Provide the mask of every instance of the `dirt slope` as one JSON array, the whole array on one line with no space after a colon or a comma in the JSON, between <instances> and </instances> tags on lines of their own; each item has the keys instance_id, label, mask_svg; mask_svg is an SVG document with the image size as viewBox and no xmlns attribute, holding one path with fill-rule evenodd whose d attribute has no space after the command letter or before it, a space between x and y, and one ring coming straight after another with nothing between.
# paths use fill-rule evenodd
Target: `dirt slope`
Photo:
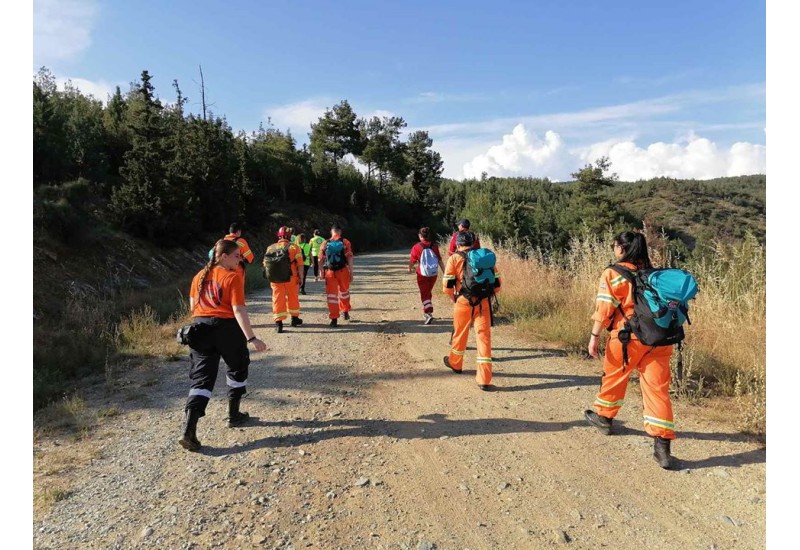
<instances>
[{"instance_id":1,"label":"dirt slope","mask_svg":"<svg viewBox=\"0 0 800 550\"><path fill-rule=\"evenodd\" d=\"M581 411L592 402L599 380L599 363L566 358L557 350L524 344L511 326L497 326L493 333L496 393L480 392L474 381L474 341L471 336L464 375L454 375L440 363L448 348L451 313L447 303L438 297L435 324L423 327L414 278L406 272L406 252L358 256L353 291L353 319L334 331L328 328L321 283L311 282L301 304L306 325L274 334L266 290L249 298L250 315L271 351L253 356L244 408L258 419L238 430L225 427L224 373L197 432L205 453L190 454L177 445L184 400L188 392L188 360L128 373L128 391L108 396L99 386L85 397L90 407L117 406L122 414L104 419L91 435L77 440L41 439L34 450L40 464L49 453L70 452L92 456L67 473L73 491L34 519L33 540L36 548L297 548L494 549L566 546L573 548L762 548L765 544L765 449L727 427L700 422L680 403L675 409L679 436L672 449L684 468L674 472L662 471L651 457L652 444L641 426L641 397L635 384L620 415L621 433L606 438L584 423Z\"/></svg>"}]
</instances>

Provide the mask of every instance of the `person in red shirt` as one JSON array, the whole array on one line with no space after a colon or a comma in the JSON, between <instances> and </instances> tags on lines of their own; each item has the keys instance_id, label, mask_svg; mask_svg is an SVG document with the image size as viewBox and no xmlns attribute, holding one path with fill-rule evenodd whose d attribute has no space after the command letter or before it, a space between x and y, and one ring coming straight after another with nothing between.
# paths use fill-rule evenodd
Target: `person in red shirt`
<instances>
[{"instance_id":1,"label":"person in red shirt","mask_svg":"<svg viewBox=\"0 0 800 550\"><path fill-rule=\"evenodd\" d=\"M465 232L469 232L470 226L470 221L467 219L463 219L458 222L458 231L454 233L451 238L448 250L450 255L454 254L457 250L457 246L456 239L459 233ZM479 239L473 232L472 241L472 248L477 249L481 248Z\"/></svg>"},{"instance_id":2,"label":"person in red shirt","mask_svg":"<svg viewBox=\"0 0 800 550\"><path fill-rule=\"evenodd\" d=\"M409 273L413 272L416 264L416 277L422 303L424 324L429 325L433 319L432 291L438 277L438 269L445 271L438 244L434 242L429 227L424 227L419 230L418 237L420 242L416 243L411 250L409 268Z\"/></svg>"},{"instance_id":3,"label":"person in red shirt","mask_svg":"<svg viewBox=\"0 0 800 550\"><path fill-rule=\"evenodd\" d=\"M351 308L350 297L350 285L353 279L353 257L352 246L349 240L342 238L342 228L335 223L331 229L331 238L322 244L320 250L320 263L322 267L322 276L325 281L330 323L331 328L338 326L338 319L341 310L345 320L349 320Z\"/></svg>"},{"instance_id":4,"label":"person in red shirt","mask_svg":"<svg viewBox=\"0 0 800 550\"><path fill-rule=\"evenodd\" d=\"M185 418L180 445L190 451L199 451L201 447L196 435L197 422L205 413L217 376L220 359L224 359L226 364L229 406L228 426L232 427L241 425L249 419L249 415L239 410L241 397L245 394L250 360L248 344L252 345L255 351L262 352L268 350L266 344L255 336L245 305L244 281L238 266L242 257L240 248L236 242L220 239L214 246L211 261L193 278L190 290L190 308L195 326L189 343L191 366L190 373L191 387L185 407Z\"/></svg>"}]
</instances>

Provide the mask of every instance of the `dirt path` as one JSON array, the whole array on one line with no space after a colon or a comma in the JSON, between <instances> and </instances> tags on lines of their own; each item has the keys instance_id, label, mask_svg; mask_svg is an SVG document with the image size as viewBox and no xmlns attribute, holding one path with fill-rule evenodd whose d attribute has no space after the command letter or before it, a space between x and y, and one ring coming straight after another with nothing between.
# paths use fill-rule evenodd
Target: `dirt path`
<instances>
[{"instance_id":1,"label":"dirt path","mask_svg":"<svg viewBox=\"0 0 800 550\"><path fill-rule=\"evenodd\" d=\"M329 330L321 283L311 282L301 304L306 325L274 334L266 290L248 298L252 319L272 350L253 356L244 408L258 419L238 430L225 427L224 373L218 379L215 394L197 432L205 453L187 453L177 443L188 382L188 359L130 373L127 393L108 396L100 388L86 396L89 407L117 406L122 413L105 419L92 435L75 441L40 440L35 455L69 451L93 457L68 472L73 491L33 522L33 540L36 548L291 548L498 549L567 546L573 548L762 548L765 544L765 449L725 427L697 420L679 403L675 409L679 435L672 452L681 459L682 471L662 471L651 457L652 444L641 426L641 397L634 385L620 416L621 433L606 438L584 423L581 411L592 402L599 380L599 363L566 358L560 351L525 345L510 325L494 327L495 393L480 392L474 381L474 337L466 354L465 374L455 376L440 363L448 348L452 312L442 297L437 298L435 324L423 326L415 281L406 271L406 252L358 256L353 290L353 320Z\"/></svg>"}]
</instances>

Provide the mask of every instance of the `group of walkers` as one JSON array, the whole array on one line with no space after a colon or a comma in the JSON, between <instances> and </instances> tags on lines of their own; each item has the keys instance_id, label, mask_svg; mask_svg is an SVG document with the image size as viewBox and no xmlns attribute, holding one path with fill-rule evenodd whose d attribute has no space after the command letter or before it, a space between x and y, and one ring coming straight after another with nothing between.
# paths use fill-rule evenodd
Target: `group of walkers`
<instances>
[{"instance_id":1,"label":"group of walkers","mask_svg":"<svg viewBox=\"0 0 800 550\"><path fill-rule=\"evenodd\" d=\"M645 345L631 332L629 322L634 314L634 281L629 274L652 268L643 234L623 231L614 240L614 256L618 263L605 270L600 278L587 353L597 359L602 328L608 331L601 384L592 409L584 411L585 420L606 435L613 434L613 420L622 406L631 372L638 369L642 386L645 431L654 439L654 457L662 468L674 467L670 444L675 437L672 407L669 395L671 345ZM190 304L193 320L191 337L187 338L191 358L190 389L180 445L193 452L202 448L196 436L197 421L204 415L216 379L220 357L226 361L229 410L228 425L234 427L246 423L250 415L240 410L240 399L246 391L250 349L258 352L268 350L266 344L255 335L247 313L244 294L245 264L253 262L253 254L235 223L226 236L215 244L206 266L194 277L190 291ZM434 236L428 227L419 228L418 241L411 249L408 271L416 274L425 326L434 322L432 294L441 268L443 275L442 292L453 301L453 325L448 354L443 357L443 365L454 373L462 373L470 328L474 326L477 346L476 383L482 391L493 391L491 331L502 281L493 252L481 247L477 235L470 230L470 220L462 219L450 240L449 256L445 265ZM302 326L299 294L305 294L305 279L313 263L315 280L323 280L331 327L337 327L340 316L350 320L350 285L353 279L353 255L351 241L342 237L342 228L334 224L326 241L316 229L310 243L287 226L279 228L277 242L267 248L263 262L265 276L271 280L273 317L278 334L283 332L283 322L289 318L292 327ZM288 263L290 273L277 277L279 262Z\"/></svg>"}]
</instances>

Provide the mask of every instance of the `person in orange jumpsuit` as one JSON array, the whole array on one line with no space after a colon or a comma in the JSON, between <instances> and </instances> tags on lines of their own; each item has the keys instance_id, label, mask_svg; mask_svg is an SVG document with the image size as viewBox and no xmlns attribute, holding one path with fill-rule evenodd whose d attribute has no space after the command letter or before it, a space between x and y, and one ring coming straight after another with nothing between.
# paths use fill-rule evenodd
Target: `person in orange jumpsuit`
<instances>
[{"instance_id":1,"label":"person in orange jumpsuit","mask_svg":"<svg viewBox=\"0 0 800 550\"><path fill-rule=\"evenodd\" d=\"M242 232L240 224L235 222L230 225L228 234L224 236L224 240L234 241L239 246L242 258L239 264L239 268L243 277L246 277L246 265L252 263L254 259L254 256L246 240L241 236Z\"/></svg>"},{"instance_id":2,"label":"person in orange jumpsuit","mask_svg":"<svg viewBox=\"0 0 800 550\"><path fill-rule=\"evenodd\" d=\"M276 245L280 247L286 247L291 265L291 278L289 282L280 283L271 281L273 315L276 326L276 332L283 333L283 322L287 317L291 317L291 327L300 327L303 322L300 316L301 312L299 298L299 289L303 274L303 254L298 245L290 243L291 229L286 227L281 227L277 233L278 239Z\"/></svg>"},{"instance_id":3,"label":"person in orange jumpsuit","mask_svg":"<svg viewBox=\"0 0 800 550\"><path fill-rule=\"evenodd\" d=\"M467 231L457 234L457 252L448 258L445 270L443 291L454 299L453 320L454 326L449 355L443 357L443 363L455 373L462 373L463 361L471 326L474 322L477 345L476 370L476 381L481 390L492 391L495 387L491 384L492 378L491 334L491 303L490 298L481 299L477 304L471 305L468 299L461 294L465 258L462 254L473 248L474 240L473 233ZM495 282L494 294L499 293L500 281L499 273L495 267Z\"/></svg>"},{"instance_id":4,"label":"person in orange jumpsuit","mask_svg":"<svg viewBox=\"0 0 800 550\"><path fill-rule=\"evenodd\" d=\"M631 283L611 268L606 268L601 276L592 319L594 321L588 346L588 354L597 359L601 328L607 328L610 332L606 345L601 386L594 403L595 410L585 410L584 415L588 422L606 435L611 435L613 421L623 404L630 374L638 369L644 407L644 427L647 433L654 438L654 457L662 468L669 469L674 465L670 447L671 440L675 439L673 412L669 394L672 346L655 347L643 345L631 331L627 347L628 363L624 364L620 330L634 311L634 302ZM621 265L632 270L652 268L645 238L642 233L623 232L616 237L613 244L615 257ZM628 333L623 330L623 337Z\"/></svg>"},{"instance_id":5,"label":"person in orange jumpsuit","mask_svg":"<svg viewBox=\"0 0 800 550\"><path fill-rule=\"evenodd\" d=\"M350 295L350 285L353 279L353 257L352 246L349 240L342 238L342 228L335 223L331 229L331 238L321 245L319 258L322 269L322 274L326 287L327 302L331 327L337 327L341 310L345 320L349 320L351 308ZM341 251L330 255L326 252L333 242L342 242L331 246L338 249L341 245Z\"/></svg>"}]
</instances>

